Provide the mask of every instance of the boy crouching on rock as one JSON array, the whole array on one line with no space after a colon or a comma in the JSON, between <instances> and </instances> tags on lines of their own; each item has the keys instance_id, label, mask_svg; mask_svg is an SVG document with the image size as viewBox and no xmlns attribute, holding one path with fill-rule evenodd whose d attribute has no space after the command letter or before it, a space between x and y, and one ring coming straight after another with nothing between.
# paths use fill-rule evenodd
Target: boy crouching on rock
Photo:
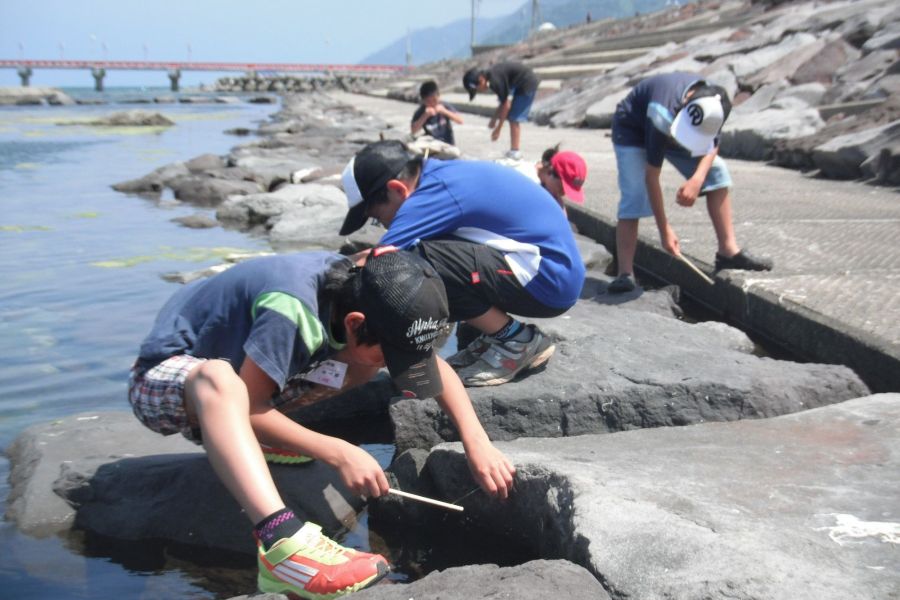
<instances>
[{"instance_id":1,"label":"boy crouching on rock","mask_svg":"<svg viewBox=\"0 0 900 600\"><path fill-rule=\"evenodd\" d=\"M343 547L323 535L318 524L301 522L280 497L267 466L264 450L282 462L285 456L316 458L336 468L352 493L378 497L388 492L387 478L373 456L349 442L306 429L274 408L288 380L300 378L336 393L368 381L385 364L403 396L436 398L458 428L475 480L491 496L507 498L515 471L509 462L489 441L456 374L431 349L448 318L445 288L433 268L415 255L384 246L372 252L361 267L340 254L312 252L266 257L241 263L211 278L189 284L174 294L160 312L132 370L129 383L129 400L137 417L150 429L166 435L178 433L204 446L215 473L252 520L258 547L258 587L263 592L295 594L304 598L330 598L371 585L390 571L385 557Z\"/></svg>"}]
</instances>

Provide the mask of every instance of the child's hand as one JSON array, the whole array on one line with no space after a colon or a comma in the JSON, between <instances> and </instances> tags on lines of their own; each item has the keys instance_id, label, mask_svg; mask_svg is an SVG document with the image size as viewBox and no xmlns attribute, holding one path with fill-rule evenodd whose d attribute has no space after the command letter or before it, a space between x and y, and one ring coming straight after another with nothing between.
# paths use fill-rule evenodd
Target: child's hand
<instances>
[{"instance_id":1,"label":"child's hand","mask_svg":"<svg viewBox=\"0 0 900 600\"><path fill-rule=\"evenodd\" d=\"M353 494L371 497L379 497L388 493L389 485L383 470L374 458L364 450L352 444L345 443L337 468L344 484L348 487Z\"/></svg>"},{"instance_id":2,"label":"child's hand","mask_svg":"<svg viewBox=\"0 0 900 600\"><path fill-rule=\"evenodd\" d=\"M488 128L492 128L491 129L495 128L497 119L495 118L491 118L488 124Z\"/></svg>"},{"instance_id":3,"label":"child's hand","mask_svg":"<svg viewBox=\"0 0 900 600\"><path fill-rule=\"evenodd\" d=\"M516 470L506 457L486 439L484 442L465 448L470 470L478 485L490 496L502 499L507 499L511 491Z\"/></svg>"},{"instance_id":4,"label":"child's hand","mask_svg":"<svg viewBox=\"0 0 900 600\"><path fill-rule=\"evenodd\" d=\"M494 129L491 134L491 140L496 142L499 138L502 130L502 124L494 128Z\"/></svg>"},{"instance_id":5,"label":"child's hand","mask_svg":"<svg viewBox=\"0 0 900 600\"><path fill-rule=\"evenodd\" d=\"M679 187L676 196L676 200L679 205L686 207L691 207L695 203L700 191L703 182L697 182L692 179L688 179L683 185Z\"/></svg>"},{"instance_id":6,"label":"child's hand","mask_svg":"<svg viewBox=\"0 0 900 600\"><path fill-rule=\"evenodd\" d=\"M428 117L432 117L435 116L439 113L435 107L427 106L424 112Z\"/></svg>"},{"instance_id":7,"label":"child's hand","mask_svg":"<svg viewBox=\"0 0 900 600\"><path fill-rule=\"evenodd\" d=\"M681 255L680 242L677 236L671 226L667 224L664 229L660 231L661 244L664 250L677 257Z\"/></svg>"}]
</instances>

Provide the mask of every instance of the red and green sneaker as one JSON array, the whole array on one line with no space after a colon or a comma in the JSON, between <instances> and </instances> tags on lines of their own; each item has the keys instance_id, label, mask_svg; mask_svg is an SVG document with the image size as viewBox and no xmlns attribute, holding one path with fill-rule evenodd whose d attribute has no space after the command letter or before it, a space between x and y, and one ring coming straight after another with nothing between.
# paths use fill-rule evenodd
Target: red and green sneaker
<instances>
[{"instance_id":1,"label":"red and green sneaker","mask_svg":"<svg viewBox=\"0 0 900 600\"><path fill-rule=\"evenodd\" d=\"M366 553L343 547L322 534L320 526L308 521L293 537L279 539L268 551L264 551L262 544L258 542L258 589L265 593L281 593L309 600L329 600L368 587L386 576L391 570L386 559L380 555Z\"/></svg>"},{"instance_id":2,"label":"red and green sneaker","mask_svg":"<svg viewBox=\"0 0 900 600\"><path fill-rule=\"evenodd\" d=\"M285 465L298 464L303 464L315 460L311 457L307 456L288 450L274 447L264 444L260 444L265 459L268 463Z\"/></svg>"}]
</instances>

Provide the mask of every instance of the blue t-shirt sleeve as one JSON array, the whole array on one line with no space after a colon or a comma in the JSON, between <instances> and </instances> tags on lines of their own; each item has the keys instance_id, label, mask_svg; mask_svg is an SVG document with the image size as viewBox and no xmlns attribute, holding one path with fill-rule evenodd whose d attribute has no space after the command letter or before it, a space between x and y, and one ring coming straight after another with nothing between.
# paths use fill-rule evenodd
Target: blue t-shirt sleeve
<instances>
[{"instance_id":1,"label":"blue t-shirt sleeve","mask_svg":"<svg viewBox=\"0 0 900 600\"><path fill-rule=\"evenodd\" d=\"M458 202L442 184L432 184L426 188L417 190L399 209L387 232L379 242L384 245L393 245L403 249L408 249L423 239L430 239L451 233L461 226L460 221L462 214Z\"/></svg>"},{"instance_id":2,"label":"blue t-shirt sleeve","mask_svg":"<svg viewBox=\"0 0 900 600\"><path fill-rule=\"evenodd\" d=\"M645 126L644 147L645 147L647 163L656 167L661 167L668 142L669 131L674 118L668 108L657 102L650 102L648 105Z\"/></svg>"}]
</instances>

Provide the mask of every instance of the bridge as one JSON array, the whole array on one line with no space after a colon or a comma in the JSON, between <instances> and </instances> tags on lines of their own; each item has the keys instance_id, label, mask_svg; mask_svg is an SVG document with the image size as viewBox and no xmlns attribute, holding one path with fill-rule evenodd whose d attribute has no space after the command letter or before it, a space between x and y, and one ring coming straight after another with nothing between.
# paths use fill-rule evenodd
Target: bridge
<instances>
[{"instance_id":1,"label":"bridge","mask_svg":"<svg viewBox=\"0 0 900 600\"><path fill-rule=\"evenodd\" d=\"M178 91L180 76L183 71L225 71L242 72L250 74L267 73L300 73L331 76L339 74L355 75L386 76L405 70L405 66L395 65L320 64L269 63L206 62L92 60L8 60L0 59L0 68L16 68L23 86L28 87L34 69L80 69L89 70L95 81L95 90L103 91L103 80L107 70L154 70L167 72L171 85L172 91Z\"/></svg>"}]
</instances>

